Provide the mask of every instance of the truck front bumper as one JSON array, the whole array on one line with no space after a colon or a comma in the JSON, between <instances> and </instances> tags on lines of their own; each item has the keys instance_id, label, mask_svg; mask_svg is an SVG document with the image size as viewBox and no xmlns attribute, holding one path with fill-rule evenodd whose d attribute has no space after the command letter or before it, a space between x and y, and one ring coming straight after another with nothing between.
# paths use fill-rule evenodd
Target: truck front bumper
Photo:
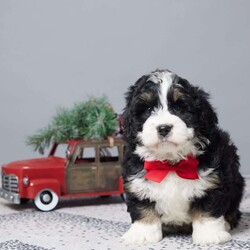
<instances>
[{"instance_id":1,"label":"truck front bumper","mask_svg":"<svg viewBox=\"0 0 250 250\"><path fill-rule=\"evenodd\" d=\"M20 204L20 195L16 193L9 192L1 188L0 189L0 197L1 197L15 204Z\"/></svg>"}]
</instances>

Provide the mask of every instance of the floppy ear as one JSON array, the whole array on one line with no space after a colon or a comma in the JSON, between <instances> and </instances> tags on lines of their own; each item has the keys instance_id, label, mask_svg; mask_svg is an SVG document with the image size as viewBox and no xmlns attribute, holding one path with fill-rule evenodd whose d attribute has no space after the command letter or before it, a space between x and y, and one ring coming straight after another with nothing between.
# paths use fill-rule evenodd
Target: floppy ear
<instances>
[{"instance_id":1,"label":"floppy ear","mask_svg":"<svg viewBox=\"0 0 250 250\"><path fill-rule=\"evenodd\" d=\"M218 124L218 120L217 115L213 107L209 101L210 97L208 93L201 89L202 88L195 87L196 91L196 107L198 110L198 115L199 129L202 135L206 136L208 138L212 135L214 130L217 126Z\"/></svg>"},{"instance_id":2,"label":"floppy ear","mask_svg":"<svg viewBox=\"0 0 250 250\"><path fill-rule=\"evenodd\" d=\"M138 79L134 85L130 86L126 94L125 95L126 105L124 109L124 111L122 115L123 127L124 131L123 132L124 139L129 143L133 143L134 144L136 140L137 132L135 128L135 122L136 122L134 118L133 109L135 100L138 90L138 86L146 82L148 78L146 75L145 75Z\"/></svg>"},{"instance_id":3,"label":"floppy ear","mask_svg":"<svg viewBox=\"0 0 250 250\"><path fill-rule=\"evenodd\" d=\"M126 104L124 111L122 115L123 131L123 135L124 139L128 142L130 142L134 141L135 137L136 137L135 132L134 128L133 130L132 113L132 106L134 93L135 89L135 85L131 86L125 96Z\"/></svg>"}]
</instances>

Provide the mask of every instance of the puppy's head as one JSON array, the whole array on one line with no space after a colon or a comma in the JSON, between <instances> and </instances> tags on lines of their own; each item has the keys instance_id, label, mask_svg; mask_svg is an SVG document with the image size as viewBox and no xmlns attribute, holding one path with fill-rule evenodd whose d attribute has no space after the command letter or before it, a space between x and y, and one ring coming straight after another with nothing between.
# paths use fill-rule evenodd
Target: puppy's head
<instances>
[{"instance_id":1,"label":"puppy's head","mask_svg":"<svg viewBox=\"0 0 250 250\"><path fill-rule=\"evenodd\" d=\"M126 107L123 114L124 132L124 136L128 143L135 148L135 152L143 159L152 160L163 160L178 161L189 154L196 155L200 154L208 143L217 125L217 116L208 100L209 95L199 88L191 85L188 81L167 70L158 70L147 75L142 76L134 85L129 88L126 97Z\"/></svg>"}]
</instances>

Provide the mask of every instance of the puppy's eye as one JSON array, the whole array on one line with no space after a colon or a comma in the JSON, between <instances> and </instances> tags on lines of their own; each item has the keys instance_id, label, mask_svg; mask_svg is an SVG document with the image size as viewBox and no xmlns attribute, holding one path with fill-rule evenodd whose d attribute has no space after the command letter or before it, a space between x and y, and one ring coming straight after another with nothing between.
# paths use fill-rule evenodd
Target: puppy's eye
<instances>
[{"instance_id":1,"label":"puppy's eye","mask_svg":"<svg viewBox=\"0 0 250 250\"><path fill-rule=\"evenodd\" d=\"M176 104L176 105L173 106L173 109L176 111L180 111L181 110L181 106Z\"/></svg>"},{"instance_id":2,"label":"puppy's eye","mask_svg":"<svg viewBox=\"0 0 250 250\"><path fill-rule=\"evenodd\" d=\"M176 112L187 113L193 114L193 110L192 109L189 105L183 103L181 104L176 104L173 106L173 110Z\"/></svg>"},{"instance_id":3,"label":"puppy's eye","mask_svg":"<svg viewBox=\"0 0 250 250\"><path fill-rule=\"evenodd\" d=\"M150 115L152 111L152 107L148 105L143 104L141 105L137 105L135 109L136 114L139 115Z\"/></svg>"},{"instance_id":4,"label":"puppy's eye","mask_svg":"<svg viewBox=\"0 0 250 250\"><path fill-rule=\"evenodd\" d=\"M180 99L177 100L177 101L172 104L172 107L174 111L179 112L185 111L186 107L187 109L187 104L183 101Z\"/></svg>"}]
</instances>

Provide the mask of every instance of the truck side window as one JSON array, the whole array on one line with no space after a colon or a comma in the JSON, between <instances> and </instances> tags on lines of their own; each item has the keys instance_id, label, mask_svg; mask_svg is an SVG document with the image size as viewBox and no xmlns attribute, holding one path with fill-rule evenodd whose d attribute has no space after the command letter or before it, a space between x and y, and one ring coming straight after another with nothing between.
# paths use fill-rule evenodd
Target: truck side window
<instances>
[{"instance_id":1,"label":"truck side window","mask_svg":"<svg viewBox=\"0 0 250 250\"><path fill-rule=\"evenodd\" d=\"M79 149L78 154L76 158L75 164L79 164L90 163L95 162L95 148L93 147L83 147Z\"/></svg>"},{"instance_id":2,"label":"truck side window","mask_svg":"<svg viewBox=\"0 0 250 250\"><path fill-rule=\"evenodd\" d=\"M62 143L58 144L54 153L54 156L57 157L64 158L65 160L66 156L66 153L69 149L70 151L70 145L69 145L65 143Z\"/></svg>"},{"instance_id":3,"label":"truck side window","mask_svg":"<svg viewBox=\"0 0 250 250\"><path fill-rule=\"evenodd\" d=\"M100 152L100 162L115 162L119 161L119 151L117 146L113 146L115 147L101 147L99 148Z\"/></svg>"}]
</instances>

